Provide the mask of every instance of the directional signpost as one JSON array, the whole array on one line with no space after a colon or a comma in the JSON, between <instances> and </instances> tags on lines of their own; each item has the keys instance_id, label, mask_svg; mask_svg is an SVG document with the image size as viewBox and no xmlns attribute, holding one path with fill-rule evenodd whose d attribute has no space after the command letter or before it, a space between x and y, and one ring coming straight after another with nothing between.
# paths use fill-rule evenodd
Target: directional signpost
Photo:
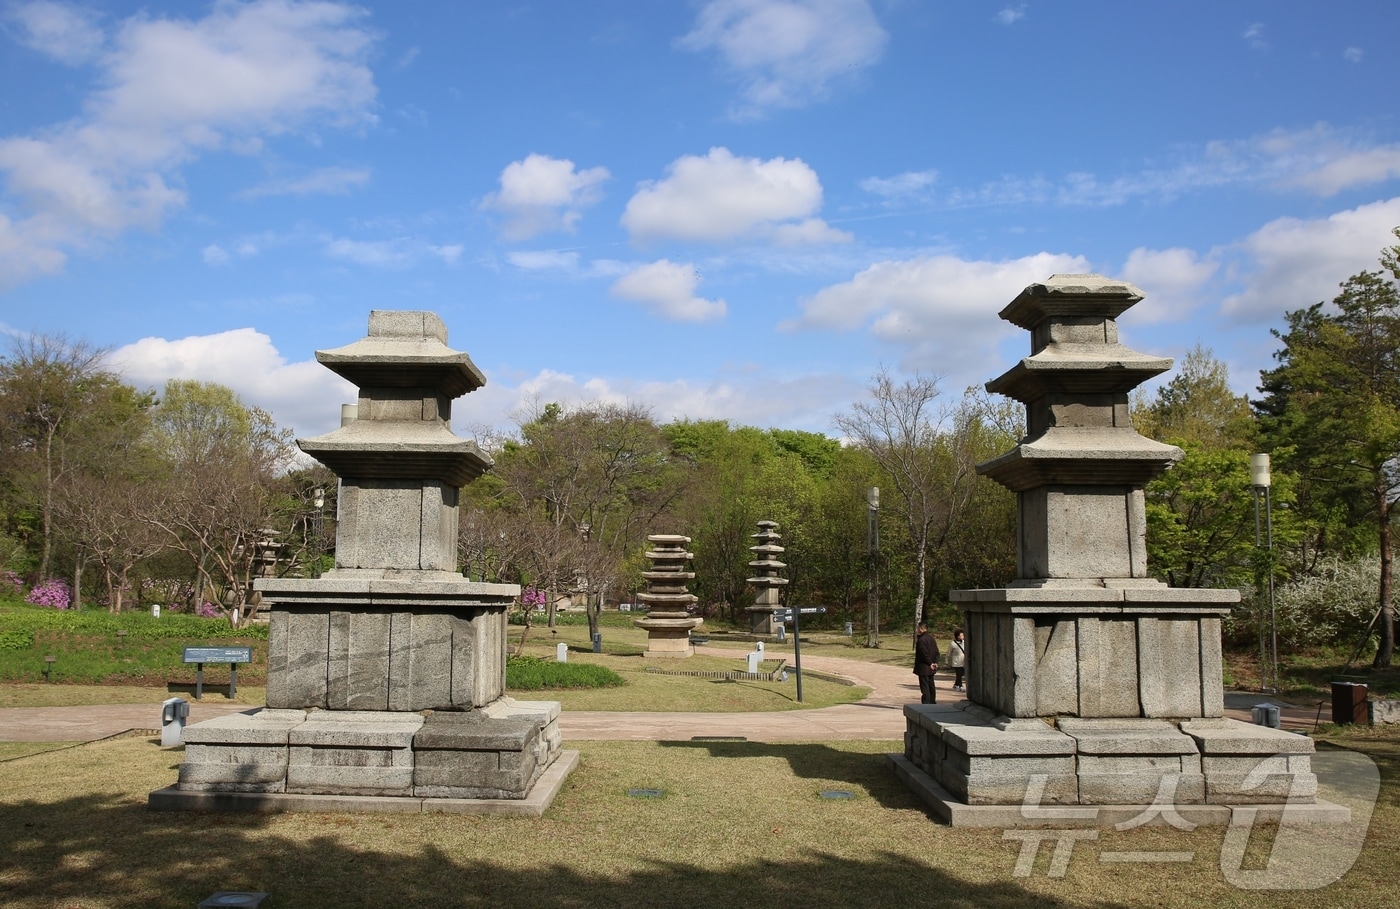
<instances>
[{"instance_id":1,"label":"directional signpost","mask_svg":"<svg viewBox=\"0 0 1400 909\"><path fill-rule=\"evenodd\" d=\"M784 624L788 622L793 622L794 658L794 666L796 677L797 702L803 703L802 673L800 649L800 616L804 614L822 614L826 612L826 607L793 607L776 610L773 614L773 621Z\"/></svg>"}]
</instances>

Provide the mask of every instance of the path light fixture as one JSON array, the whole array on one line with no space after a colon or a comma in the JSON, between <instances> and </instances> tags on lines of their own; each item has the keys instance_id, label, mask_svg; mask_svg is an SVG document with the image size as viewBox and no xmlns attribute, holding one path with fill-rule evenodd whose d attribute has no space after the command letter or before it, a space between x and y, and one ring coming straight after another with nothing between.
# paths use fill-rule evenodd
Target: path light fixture
<instances>
[{"instance_id":1,"label":"path light fixture","mask_svg":"<svg viewBox=\"0 0 1400 909\"><path fill-rule=\"evenodd\" d=\"M1261 613L1260 630L1261 673L1261 692L1277 695L1279 688L1279 674L1276 609L1274 592L1271 487L1271 466L1269 454L1259 453L1250 456L1250 478L1255 507L1255 549L1261 548L1261 497L1263 502L1264 543L1266 556L1263 560L1265 577L1260 585L1261 593L1266 591L1268 608L1268 623L1266 632Z\"/></svg>"},{"instance_id":2,"label":"path light fixture","mask_svg":"<svg viewBox=\"0 0 1400 909\"><path fill-rule=\"evenodd\" d=\"M52 682L51 675L53 665L56 661L56 657L52 654L44 656L44 661L45 665L43 670L43 674L47 682Z\"/></svg>"},{"instance_id":3,"label":"path light fixture","mask_svg":"<svg viewBox=\"0 0 1400 909\"><path fill-rule=\"evenodd\" d=\"M879 555L879 525L878 521L879 503L879 487L870 487L867 491L866 499L867 507L867 541L869 568L869 583L867 629L867 648L875 648L879 646L879 614L878 593L879 573L878 569Z\"/></svg>"}]
</instances>

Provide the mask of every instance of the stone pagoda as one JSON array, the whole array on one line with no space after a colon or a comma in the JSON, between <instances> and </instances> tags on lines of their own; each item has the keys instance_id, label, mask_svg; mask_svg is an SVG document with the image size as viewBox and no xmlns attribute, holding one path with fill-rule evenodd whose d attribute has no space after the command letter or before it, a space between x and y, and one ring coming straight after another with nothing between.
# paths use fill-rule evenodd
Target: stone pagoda
<instances>
[{"instance_id":1,"label":"stone pagoda","mask_svg":"<svg viewBox=\"0 0 1400 909\"><path fill-rule=\"evenodd\" d=\"M750 633L758 635L777 635L778 624L773 621L773 615L779 609L782 587L788 584L788 580L780 575L787 565L778 559L785 550L779 543L781 536L777 531L779 526L776 522L766 520L758 522L758 533L750 536L759 542L749 548L757 557L747 564L757 576L747 578L747 583L757 588L757 592L754 605L747 608L750 620Z\"/></svg>"},{"instance_id":2,"label":"stone pagoda","mask_svg":"<svg viewBox=\"0 0 1400 909\"><path fill-rule=\"evenodd\" d=\"M1238 591L1170 588L1147 575L1144 485L1183 456L1179 449L1139 436L1129 421L1128 396L1133 387L1171 368L1170 359L1136 353L1119 342L1116 319L1143 297L1133 285L1098 275L1057 275L1023 290L999 315L1031 333L1031 354L986 387L1026 405L1027 435L1012 451L978 466L978 471L1018 494L1018 578L1005 588L950 592L965 616L968 702L942 705L906 705L906 754L892 757L897 770L945 821L969 825L1015 825L1026 815L994 808L1031 801L1047 805L1142 806L1164 798L1195 809L1193 821L1223 822L1231 805L1312 801L1317 787L1310 765L1313 743L1305 737L1224 718L1221 622L1238 598ZM1267 756L1276 769L1261 784L1252 773Z\"/></svg>"},{"instance_id":3,"label":"stone pagoda","mask_svg":"<svg viewBox=\"0 0 1400 909\"><path fill-rule=\"evenodd\" d=\"M357 418L327 435L297 441L299 446L341 477L334 568L318 579L264 578L255 582L271 612L266 710L199 723L185 730L186 755L176 787L151 794L152 807L324 810L329 797L337 810L403 810L406 799L434 803L422 810L472 811L491 801L539 801L546 788L556 790L576 757L561 761L557 702L515 702L505 696L506 614L520 587L468 581L457 568L458 492L492 465L473 443L457 438L450 429L450 402L486 382L467 354L448 348L445 324L432 312L373 311L367 337L342 348L316 352L316 360L359 387ZM377 796L353 803L342 796ZM517 804L512 813L537 813Z\"/></svg>"},{"instance_id":4,"label":"stone pagoda","mask_svg":"<svg viewBox=\"0 0 1400 909\"><path fill-rule=\"evenodd\" d=\"M688 608L697 603L697 597L687 591L687 582L695 577L694 573L686 570L686 565L694 556L685 549L692 539L681 535L658 534L647 536L650 548L644 555L651 563L650 570L641 573L648 584L647 592L638 594L638 600L648 607L647 616L634 620L634 625L648 631L648 646L644 656L681 658L694 656L694 648L689 638L691 630L703 624L703 619L690 614Z\"/></svg>"}]
</instances>

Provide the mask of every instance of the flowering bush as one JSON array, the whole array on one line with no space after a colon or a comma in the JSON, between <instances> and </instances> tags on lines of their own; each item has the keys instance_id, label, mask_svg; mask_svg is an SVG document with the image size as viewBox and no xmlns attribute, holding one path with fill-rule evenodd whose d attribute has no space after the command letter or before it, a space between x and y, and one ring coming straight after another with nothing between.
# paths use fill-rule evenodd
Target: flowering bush
<instances>
[{"instance_id":1,"label":"flowering bush","mask_svg":"<svg viewBox=\"0 0 1400 909\"><path fill-rule=\"evenodd\" d=\"M543 607L546 602L546 595L544 591L531 587L527 587L522 590L520 598L522 606L528 609L538 609Z\"/></svg>"},{"instance_id":2,"label":"flowering bush","mask_svg":"<svg viewBox=\"0 0 1400 909\"><path fill-rule=\"evenodd\" d=\"M72 602L72 591L67 582L61 579L51 579L45 580L32 588L30 592L25 598L26 602L36 605L62 610L70 609Z\"/></svg>"},{"instance_id":3,"label":"flowering bush","mask_svg":"<svg viewBox=\"0 0 1400 909\"><path fill-rule=\"evenodd\" d=\"M11 595L17 596L23 592L23 584L22 580L18 574L11 570L0 571L0 592Z\"/></svg>"},{"instance_id":4,"label":"flowering bush","mask_svg":"<svg viewBox=\"0 0 1400 909\"><path fill-rule=\"evenodd\" d=\"M204 601L195 609L195 614L200 617L207 618L218 618L221 614L221 610L214 604L208 601Z\"/></svg>"}]
</instances>

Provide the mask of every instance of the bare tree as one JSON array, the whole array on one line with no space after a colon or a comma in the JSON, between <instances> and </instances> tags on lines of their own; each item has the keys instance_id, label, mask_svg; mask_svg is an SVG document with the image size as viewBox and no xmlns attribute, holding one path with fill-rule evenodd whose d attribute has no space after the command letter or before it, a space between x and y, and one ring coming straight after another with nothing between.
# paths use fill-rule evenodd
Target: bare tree
<instances>
[{"instance_id":1,"label":"bare tree","mask_svg":"<svg viewBox=\"0 0 1400 909\"><path fill-rule=\"evenodd\" d=\"M868 401L856 403L849 411L837 415L834 422L849 441L868 452L894 489L888 507L906 527L916 571L915 625L925 617L930 556L943 545L971 496L975 479L975 437L981 424L976 406L948 407L939 405L940 391L937 377L918 374L900 384L883 368L873 378Z\"/></svg>"}]
</instances>

